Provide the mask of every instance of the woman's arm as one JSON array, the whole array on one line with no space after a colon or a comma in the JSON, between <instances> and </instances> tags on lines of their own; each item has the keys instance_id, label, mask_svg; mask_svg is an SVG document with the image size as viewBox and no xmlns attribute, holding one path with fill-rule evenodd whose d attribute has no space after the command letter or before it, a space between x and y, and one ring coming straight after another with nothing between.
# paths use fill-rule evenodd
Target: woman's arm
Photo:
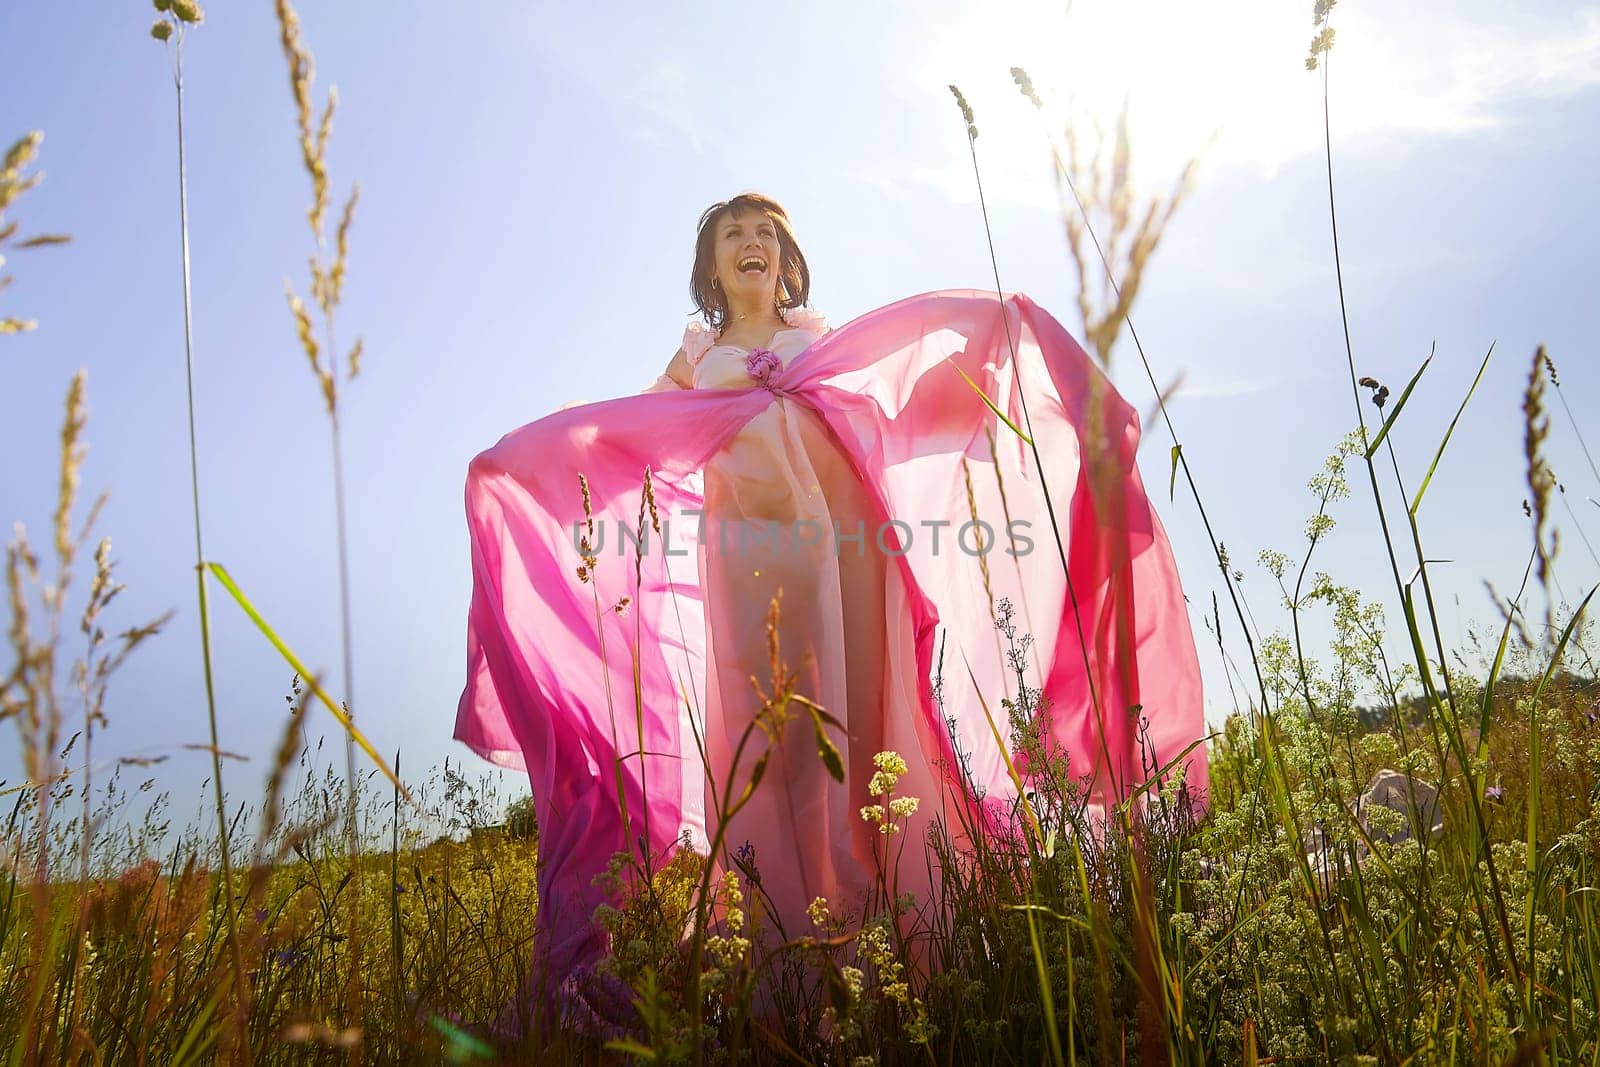
<instances>
[{"instance_id":1,"label":"woman's arm","mask_svg":"<svg viewBox=\"0 0 1600 1067\"><path fill-rule=\"evenodd\" d=\"M684 349L680 348L672 358L666 371L649 387L644 392L658 392L692 388L692 369Z\"/></svg>"}]
</instances>

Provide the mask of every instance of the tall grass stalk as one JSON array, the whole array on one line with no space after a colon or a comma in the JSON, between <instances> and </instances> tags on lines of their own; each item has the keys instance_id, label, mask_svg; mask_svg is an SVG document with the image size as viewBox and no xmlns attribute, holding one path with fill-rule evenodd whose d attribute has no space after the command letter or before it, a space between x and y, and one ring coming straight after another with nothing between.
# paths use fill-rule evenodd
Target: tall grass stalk
<instances>
[{"instance_id":1,"label":"tall grass stalk","mask_svg":"<svg viewBox=\"0 0 1600 1067\"><path fill-rule=\"evenodd\" d=\"M1089 687L1090 699L1096 721L1108 775L1112 766L1104 734L1104 709L1098 694L1077 597L1041 456L1035 443L1025 390L1019 387L1018 393L1023 413L1025 433L1018 433L1029 446L1040 475L1040 485L1063 572L1075 623L1079 649ZM1052 991L1030 888L1025 910L1039 991L1049 1022L1046 1028L1052 1062L1059 1067L1067 1062L1055 1022L1056 1015ZM1009 351L1013 362L1017 357L1015 340L1011 335L1009 319L1004 313L1004 295L999 276L975 146L978 132L971 107L957 86L951 84L950 88L965 121L966 133L991 261ZM1012 767L1013 779L1020 795L1026 794ZM1116 795L1116 783L1107 783L1107 797ZM990 726L999 741L998 731L991 717ZM1044 847L1044 841L1035 839L1039 848ZM971 498L970 475L967 489ZM990 407L997 411L998 407L990 402ZM1010 754L1004 755L1010 766Z\"/></svg>"},{"instance_id":2,"label":"tall grass stalk","mask_svg":"<svg viewBox=\"0 0 1600 1067\"><path fill-rule=\"evenodd\" d=\"M1098 313L1093 301L1090 274L1077 237L1087 228L1099 251L1083 201L1078 199L1081 223L1069 216L1066 221L1079 271L1079 303L1088 340L1109 372L1111 349L1124 321L1131 327L1130 311L1147 263L1192 180L1193 162L1185 170L1175 193L1165 202L1153 201L1137 224L1130 213L1132 194L1127 182L1126 113L1119 127L1113 185L1105 199L1111 215L1113 248L1120 237L1127 241L1129 268L1125 285L1119 285L1102 250L1101 261L1115 299L1112 308ZM1112 780L1103 785L1108 818L1114 811L1131 852L1132 911L1136 940L1134 959L1144 1000L1139 1016L1144 1045L1171 1044L1164 1038L1172 1005L1164 993L1168 985L1157 973L1165 971L1144 845L1133 783ZM1100 755L1109 776L1114 765L1105 736L1104 717L1108 711L1097 693L1084 625L1042 459L1033 434L1025 387L1018 390L1026 434L1022 434L1041 473L1040 484L1065 578L1101 749ZM1087 402L1090 479L1096 493L1111 498L1106 510L1120 516L1122 496L1120 473L1106 466L1100 379L1095 379ZM1025 907L1042 999L1051 1023L1046 1030L1053 1062L1063 1063L1063 1052L1055 1022L1056 1014L1032 904L1030 882ZM972 111L959 88L949 86L963 115L998 300L1003 293L976 153L977 130ZM1133 634L1120 624L1115 635L1118 662L1130 671ZM1041 104L1025 71L1013 67L1013 77L1037 107ZM1073 168L1062 166L1057 153L1057 178L1066 180L1077 198ZM1008 319L1002 319L1013 360L1017 357ZM1019 671L1019 703L1025 699L1026 686ZM1076 139L1069 133L1076 163ZM1093 171L1099 189L1099 167ZM1175 445L1174 462L1182 454Z\"/></svg>"},{"instance_id":3,"label":"tall grass stalk","mask_svg":"<svg viewBox=\"0 0 1600 1067\"><path fill-rule=\"evenodd\" d=\"M122 587L114 581L109 539L101 539L95 555L96 571L78 627L88 638L83 656L61 671L60 656L67 597L79 551L88 540L109 494L102 491L75 532L74 512L86 450L82 437L86 422L86 371L79 370L69 386L60 438L59 488L54 523L55 577L47 582L21 522L16 523L15 536L6 553L6 581L10 612L8 636L15 663L0 682L0 720L16 719L26 779L19 788L0 850L0 864L8 875L4 917L0 921L0 952L17 929L16 879L23 866L29 868L27 963L13 957L7 964L24 977L23 1001L4 1008L21 1015L21 1033L11 1035L13 1052L47 1059L81 1047L83 965L77 950L88 914L84 907L56 908L55 885L64 880L52 867L53 811L77 789L90 791L90 761L75 786L65 761L78 739L105 722L105 695L111 677L133 649L162 630L172 613L122 632L116 653L101 652L106 639L98 618ZM66 714L59 685L63 672L73 681L83 703L84 727L63 745L61 740ZM89 807L67 830L77 835L81 878L87 878L97 819ZM28 594L28 585L38 586L37 597L43 609L43 639L36 638ZM18 816L27 807L33 815L32 843L17 836ZM66 957L57 971L56 958L63 952Z\"/></svg>"},{"instance_id":4,"label":"tall grass stalk","mask_svg":"<svg viewBox=\"0 0 1600 1067\"><path fill-rule=\"evenodd\" d=\"M0 253L8 246L18 251L64 244L71 238L63 234L40 234L14 241L19 225L16 221L6 222L5 213L17 198L37 185L44 176L40 173L24 174L25 169L33 163L43 139L42 131L31 131L11 144L0 163ZM0 314L0 336L13 335L33 330L38 326L35 320ZM14 279L9 275L0 275L0 293L9 287ZM0 254L0 268L5 265L5 256Z\"/></svg>"},{"instance_id":5,"label":"tall grass stalk","mask_svg":"<svg viewBox=\"0 0 1600 1067\"><path fill-rule=\"evenodd\" d=\"M152 27L152 36L166 44L171 57L175 105L181 290L183 319L187 418L196 588L204 685L220 865L224 884L231 887L234 881L215 691L208 590L204 569L203 514L198 472L198 438L196 419L192 290L184 112L183 46L187 29L204 19L197 5L173 10L170 3L156 6L161 15ZM232 891L223 893L233 982L233 1003L229 1018L243 1062L250 1062L248 1041L238 1040L249 1014L250 994L238 932L238 915Z\"/></svg>"},{"instance_id":6,"label":"tall grass stalk","mask_svg":"<svg viewBox=\"0 0 1600 1067\"><path fill-rule=\"evenodd\" d=\"M1152 201L1131 235L1123 236L1132 224L1126 106L1118 122L1109 192L1104 187L1101 147L1086 168L1079 158L1077 136L1071 122L1065 128L1069 156L1065 160L1046 128L1058 190L1065 187L1077 212L1064 211L1067 235L1079 281L1079 304L1087 337L1108 369L1113 345L1122 325L1126 324L1172 443L1171 458L1173 477L1181 469L1219 567L1256 676L1260 703L1257 726L1265 748L1264 772L1269 775L1280 819L1287 828L1298 822L1282 767L1273 746L1271 723L1272 709L1249 619L1249 607L1222 541L1217 538L1167 405L1167 394L1159 386L1130 314L1146 263L1171 217L1192 184L1198 159L1190 159L1167 201ZM1096 309L1092 295L1094 274L1081 239L1088 236L1112 298L1108 308ZM1025 68L1010 69L1014 81L1042 119L1044 104ZM1098 201L1110 213L1110 253L1095 228L1089 207ZM1112 260L1121 246L1128 257L1126 277L1119 282ZM1155 978L1147 966L1144 972L1145 988L1153 993ZM1303 858L1300 865L1307 886L1314 880ZM1078 186L1086 181L1091 193L1088 202ZM1160 942L1147 936L1143 943L1147 950ZM1219 623L1217 637L1222 648L1222 631ZM1149 914L1143 907L1135 915Z\"/></svg>"},{"instance_id":7,"label":"tall grass stalk","mask_svg":"<svg viewBox=\"0 0 1600 1067\"><path fill-rule=\"evenodd\" d=\"M1099 342L1103 362L1109 363L1110 348L1120 324L1126 325L1172 443L1171 462L1174 474L1181 470L1208 538L1256 672L1261 715L1270 715L1265 682L1261 674L1244 592L1240 589L1226 549L1215 533L1167 404L1167 391L1160 389L1130 314L1143 261L1129 261L1129 274L1136 282L1125 292L1090 216L1089 208L1078 188L1081 172L1076 151L1076 141L1070 123L1067 127L1070 160L1065 160L1047 128L1043 130L1052 155L1054 176L1059 188L1066 187L1077 213L1063 212L1079 282L1080 304L1091 339ZM1089 299L1091 271L1079 235L1088 235L1113 298L1112 308L1095 316ZM1154 225L1158 214L1162 217L1154 232L1157 237L1192 182L1196 160L1189 161L1163 211L1158 203L1151 205L1150 220ZM1030 101L1043 124L1044 103L1025 68L1013 67L1010 72L1021 93ZM1119 125L1119 138L1126 139L1126 115ZM1146 243L1136 239L1128 244L1135 251Z\"/></svg>"},{"instance_id":8,"label":"tall grass stalk","mask_svg":"<svg viewBox=\"0 0 1600 1067\"><path fill-rule=\"evenodd\" d=\"M164 626L171 614L124 632L118 653L101 652L107 637L98 623L101 613L124 587L114 581L109 539L101 539L94 555L95 571L78 627L87 639L83 655L71 666L70 677L82 703L83 725L58 752L65 713L57 687L57 667L67 595L77 554L88 539L109 494L99 494L77 534L73 533L73 514L87 449L81 438L87 421L86 372L80 369L69 386L60 441L59 489L53 529L58 572L53 583L43 583L39 564L20 521L6 555L6 580L11 618L7 636L16 661L0 682L0 721L16 718L26 779L18 788L0 859L9 874L4 931L10 933L17 872L26 861L25 850L9 848L19 811L31 798L35 814L35 841L48 840L55 790L71 776L64 762L80 737L85 741L78 787L83 794L78 855L81 879L88 879L94 838L92 739L97 726L106 724L105 695L112 675L133 648ZM51 917L49 905L51 869L49 850L41 847L33 857L30 893L33 900L24 1031L17 1051L78 1047L84 969L81 954L71 952L71 983L58 982L47 1016L45 1006L50 948L66 940L70 946L80 937L88 914L82 906L73 911L70 933ZM37 130L13 143L0 170L0 246L11 240L19 224L4 222L4 212L20 194L39 184L42 174L23 175L44 137ZM39 585L39 599L47 617L44 642L35 641L25 585ZM67 235L49 234L24 239L15 246L24 249L66 244ZM35 329L32 320L0 319L0 335ZM0 278L0 290L11 284L10 276ZM68 785L59 798L65 801L74 786ZM65 1017L66 1041L60 1032Z\"/></svg>"},{"instance_id":9,"label":"tall grass stalk","mask_svg":"<svg viewBox=\"0 0 1600 1067\"><path fill-rule=\"evenodd\" d=\"M1548 354L1541 352L1551 385L1555 388L1558 399L1583 453L1590 473L1596 483L1600 485L1600 471L1581 431L1581 424L1575 417L1566 399L1555 362Z\"/></svg>"},{"instance_id":10,"label":"tall grass stalk","mask_svg":"<svg viewBox=\"0 0 1600 1067\"><path fill-rule=\"evenodd\" d=\"M1419 627L1416 606L1407 581L1402 579L1371 447L1364 447L1363 454L1384 547L1396 591L1405 612L1416 664L1426 697L1439 713L1439 723L1459 763L1458 770L1467 783L1466 795L1479 854L1486 867L1489 887L1502 941L1513 974L1520 983L1521 969L1497 863L1489 842L1479 786L1460 731L1461 720L1438 619L1416 514L1421 498L1405 512L1416 556L1416 573L1421 579L1430 630L1444 686L1442 697L1434 682ZM1347 368L1359 431L1364 445L1368 438L1365 412L1361 398L1362 380L1356 371L1340 251L1331 141L1329 74L1334 37L1331 16L1335 0L1318 0L1316 11L1319 35L1313 42L1307 66L1320 71L1325 164L1333 258ZM1489 947L1491 963L1495 963L1492 940ZM1440 771L1445 770L1441 752ZM1480 888L1473 882L1474 893Z\"/></svg>"},{"instance_id":11,"label":"tall grass stalk","mask_svg":"<svg viewBox=\"0 0 1600 1067\"><path fill-rule=\"evenodd\" d=\"M1078 599L1041 454L1034 439L1026 392L1019 383L1017 394L1023 413L1025 433L1006 422L1028 445L1040 475L1039 485L1046 505L1047 516L1062 568L1074 620L1078 647L1088 685L1091 706L1098 728L1098 740L1109 780L1102 787L1106 798L1121 797L1131 784L1116 781L1110 769L1114 766L1104 732L1104 717L1107 711L1100 698L1088 649L1088 643ZM964 118L969 149L998 300L1003 304L1004 298L976 153L975 141L978 133L972 110L958 87L952 84L950 89ZM1098 380L1091 382L1091 394L1086 405L1089 422L1087 434L1091 441L1099 442L1103 414ZM1120 501L1120 489L1114 474L1098 467L1098 454L1090 457L1091 477L1097 492L1105 492ZM1009 317L1001 315L1011 359L1017 359L1016 342L1012 336ZM1126 662L1128 633L1117 634L1119 660ZM1151 250L1159 237L1158 231L1149 243ZM994 410L999 410L985 395L984 400Z\"/></svg>"},{"instance_id":12,"label":"tall grass stalk","mask_svg":"<svg viewBox=\"0 0 1600 1067\"><path fill-rule=\"evenodd\" d=\"M298 16L288 0L277 0L275 7L297 115L302 161L312 185L312 203L307 215L316 249L311 257L311 293L322 315L328 363L324 368L307 308L286 283L286 292L301 344L323 394L330 425L339 584L340 626L345 714L354 722L353 663L349 565L340 410L338 400L339 354L335 331L336 311L340 302L347 263L349 231L360 188L354 185L337 227L333 257L329 258L323 223L327 208L327 145L338 94L331 89L315 132L312 126L311 84L314 60L300 37ZM350 896L351 937L347 951L356 965L349 967L345 1009L348 1025L359 1026L362 1012L361 945L354 917L360 913L360 885L357 881ZM356 791L355 739L345 732L346 782L345 840L353 863L360 851ZM348 354L348 380L359 375L362 344L359 338ZM358 1061L358 1053L352 1046L349 1062Z\"/></svg>"}]
</instances>

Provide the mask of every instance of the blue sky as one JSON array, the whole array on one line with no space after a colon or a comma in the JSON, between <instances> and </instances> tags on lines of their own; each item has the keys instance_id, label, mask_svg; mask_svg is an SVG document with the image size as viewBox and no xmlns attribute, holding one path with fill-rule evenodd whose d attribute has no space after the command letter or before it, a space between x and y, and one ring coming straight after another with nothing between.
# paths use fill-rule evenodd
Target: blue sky
<instances>
[{"instance_id":1,"label":"blue sky","mask_svg":"<svg viewBox=\"0 0 1600 1067\"><path fill-rule=\"evenodd\" d=\"M819 3L775 23L751 5L635 6L613 17L556 5L304 5L304 33L317 58L317 93L336 83L341 98L330 150L334 198L362 183L340 336L365 339L364 374L344 390L355 613L356 715L381 752L402 748L411 769L468 754L450 738L462 678L469 575L461 492L467 461L503 434L564 404L642 389L667 363L692 308L686 292L695 222L707 204L758 187L787 205L813 270L812 302L836 324L913 292L994 285L963 130L946 85L957 81L972 102L1001 278L1076 328L1075 289L1040 123L1007 74L1021 62L1042 89L1104 118L1131 92L1135 166L1145 189L1166 190L1179 164L1221 128L1152 266L1134 316L1160 382L1184 377L1171 409L1215 526L1246 573L1245 588L1263 628L1277 626L1276 594L1252 559L1263 546L1298 552L1313 501L1304 484L1352 421L1328 231L1317 78L1303 70L1311 3L1079 3L1069 16L1041 4ZM1519 402L1534 346L1547 342L1579 419L1600 402L1593 176L1600 168L1600 5L1437 6L1348 0L1337 8L1332 115L1345 277L1358 370L1399 388L1435 343L1438 354L1395 437L1413 486L1491 341L1498 351L1421 511L1450 634L1497 617L1483 582L1514 588L1527 552ZM104 755L171 755L159 773L181 816L193 807L210 761L179 746L206 739L193 592L170 62L140 6L8 5L0 13L0 138L43 129L42 184L13 207L26 232L69 231L71 246L12 255L0 311L39 320L36 333L0 340L0 514L47 543L62 400L73 371L87 366L90 413L85 492L112 491L102 522L127 587L108 621L119 628L175 608L179 615L112 683ZM285 278L305 291L307 189L271 4L215 7L185 45L199 421L208 546L313 665L333 673L339 660L328 425L282 298ZM227 603L215 624L224 747L253 757L230 767L230 792L256 796L281 723L291 673ZM1363 480L1316 566L1364 589L1397 616ZM1162 508L1192 601L1209 607L1216 571L1193 508L1181 494ZM1600 490L1558 409L1548 451L1580 521L1600 536ZM1560 588L1575 600L1600 574L1561 507ZM1142 463L1152 494L1164 499L1170 439L1149 423ZM1143 410L1153 399L1125 340L1113 376ZM1196 620L1214 716L1229 706L1210 638ZM16 781L19 763L12 741L0 748L0 776Z\"/></svg>"}]
</instances>

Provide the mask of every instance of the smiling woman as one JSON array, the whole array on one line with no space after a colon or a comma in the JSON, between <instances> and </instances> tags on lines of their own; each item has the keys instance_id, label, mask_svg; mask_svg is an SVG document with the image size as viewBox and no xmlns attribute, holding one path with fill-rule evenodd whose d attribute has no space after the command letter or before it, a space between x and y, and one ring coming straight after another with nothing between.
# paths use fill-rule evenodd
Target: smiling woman
<instances>
[{"instance_id":1,"label":"smiling woman","mask_svg":"<svg viewBox=\"0 0 1600 1067\"><path fill-rule=\"evenodd\" d=\"M784 312L805 303L809 293L809 269L785 213L777 203L759 194L748 193L707 209L699 222L695 259L691 274L691 295L720 342L749 348L767 347L788 324ZM687 340L654 386L645 391L693 386Z\"/></svg>"},{"instance_id":2,"label":"smiling woman","mask_svg":"<svg viewBox=\"0 0 1600 1067\"><path fill-rule=\"evenodd\" d=\"M747 193L707 210L700 221L690 287L705 322L690 325L666 375L644 394L564 410L515 431L471 462L466 490L474 583L468 630L468 673L455 735L488 759L529 770L540 828L540 923L547 1008L583 1004L585 972L607 949L593 916L608 894L594 882L617 852L655 863L681 841L746 879L753 942L771 947L813 933L809 907L823 897L833 916L893 913L893 899L911 894L905 929L932 917L935 865L920 850L932 819L1004 831L1019 780L988 709L1037 701L1042 732L1102 804L1124 797L1141 782L1140 715L1158 767L1178 759L1202 731L1198 665L1172 557L1134 466L1137 418L1066 330L1024 296L957 290L909 297L832 330L806 304L810 272L781 206ZM936 637L962 683L933 688ZM1032 638L1032 655L1018 658L999 633L1014 626ZM1204 787L1203 753L1185 759L1189 785Z\"/></svg>"}]
</instances>

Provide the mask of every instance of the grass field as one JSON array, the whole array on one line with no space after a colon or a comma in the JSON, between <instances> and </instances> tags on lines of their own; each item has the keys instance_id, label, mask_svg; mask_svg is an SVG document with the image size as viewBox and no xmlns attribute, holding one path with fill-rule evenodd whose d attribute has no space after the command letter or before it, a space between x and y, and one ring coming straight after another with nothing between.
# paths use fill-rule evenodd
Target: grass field
<instances>
[{"instance_id":1,"label":"grass field","mask_svg":"<svg viewBox=\"0 0 1600 1067\"><path fill-rule=\"evenodd\" d=\"M78 610L66 608L99 512L78 500L86 427L83 375L69 385L58 452L61 489L45 561L19 528L6 556L11 664L0 678L0 718L14 722L28 780L0 788L0 1047L9 1063L367 1062L547 1062L1600 1064L1600 700L1583 600L1531 618L1523 606L1549 594L1551 477L1542 453L1556 368L1543 350L1494 357L1526 361L1525 456L1533 537L1501 619L1459 648L1444 643L1417 512L1451 437L1426 456L1398 456L1390 433L1414 387L1453 390L1469 405L1477 383L1415 379L1394 392L1349 368L1354 430L1310 477L1305 540L1293 555L1263 550L1258 561L1282 594L1274 628L1246 622L1235 564L1212 542L1229 599L1216 601L1201 637L1217 642L1235 680L1235 709L1209 741L1210 790L1204 797L1152 766L1152 788L1107 812L1090 806L1069 754L1052 747L1033 691L990 699L1023 773L1005 832L942 824L929 846L942 872L933 901L882 893L868 914L836 914L819 901L811 928L780 942L764 919L758 865L716 877L693 851L614 861L615 904L598 912L611 952L566 998L594 1010L593 1026L560 1025L535 1010L547 994L535 951L537 835L529 804L449 766L419 782L371 750L344 713L349 673L348 581L341 581L346 679L337 697L301 663L226 572L196 550L198 612L245 611L294 677L271 781L262 798L229 797L220 786L227 742L211 717L211 820L175 828L155 771L124 760L110 783L93 781L92 744L109 717L107 682L165 618L107 637L99 620L120 587L102 539ZM1086 347L1108 361L1162 232L1188 185L1144 206L1128 200L1125 140L1080 145L1069 130L1057 165L1081 212L1064 220L1080 281ZM345 566L339 423L341 389L360 372L360 348L332 345L356 196L329 223L326 118L310 95L310 58L287 0L278 0L280 27L312 196L309 302L291 292L285 329L302 343L329 416L342 574ZM1381 523L1393 585L1349 588L1313 565L1338 515ZM15 143L0 175L0 243L22 251L64 239L18 236L3 215L25 203L38 137ZM155 35L176 57L203 14L191 0L157 0ZM348 726L342 754L304 742L304 716L318 704ZM898 755L880 755L888 795L873 820L892 825L910 799L892 793ZM1171 477L1205 514L1174 428ZM1385 770L1402 798L1389 806L1357 802ZM1321 0L1310 66L1331 49L1330 4ZM1300 634L1313 615L1335 635L1329 647L1310 647ZM776 683L764 722L779 723L793 689ZM953 85L977 171L976 119ZM1029 650L1002 613L1002 636L1021 659ZM66 651L74 627L87 637L81 656ZM32 325L7 316L2 333Z\"/></svg>"}]
</instances>

